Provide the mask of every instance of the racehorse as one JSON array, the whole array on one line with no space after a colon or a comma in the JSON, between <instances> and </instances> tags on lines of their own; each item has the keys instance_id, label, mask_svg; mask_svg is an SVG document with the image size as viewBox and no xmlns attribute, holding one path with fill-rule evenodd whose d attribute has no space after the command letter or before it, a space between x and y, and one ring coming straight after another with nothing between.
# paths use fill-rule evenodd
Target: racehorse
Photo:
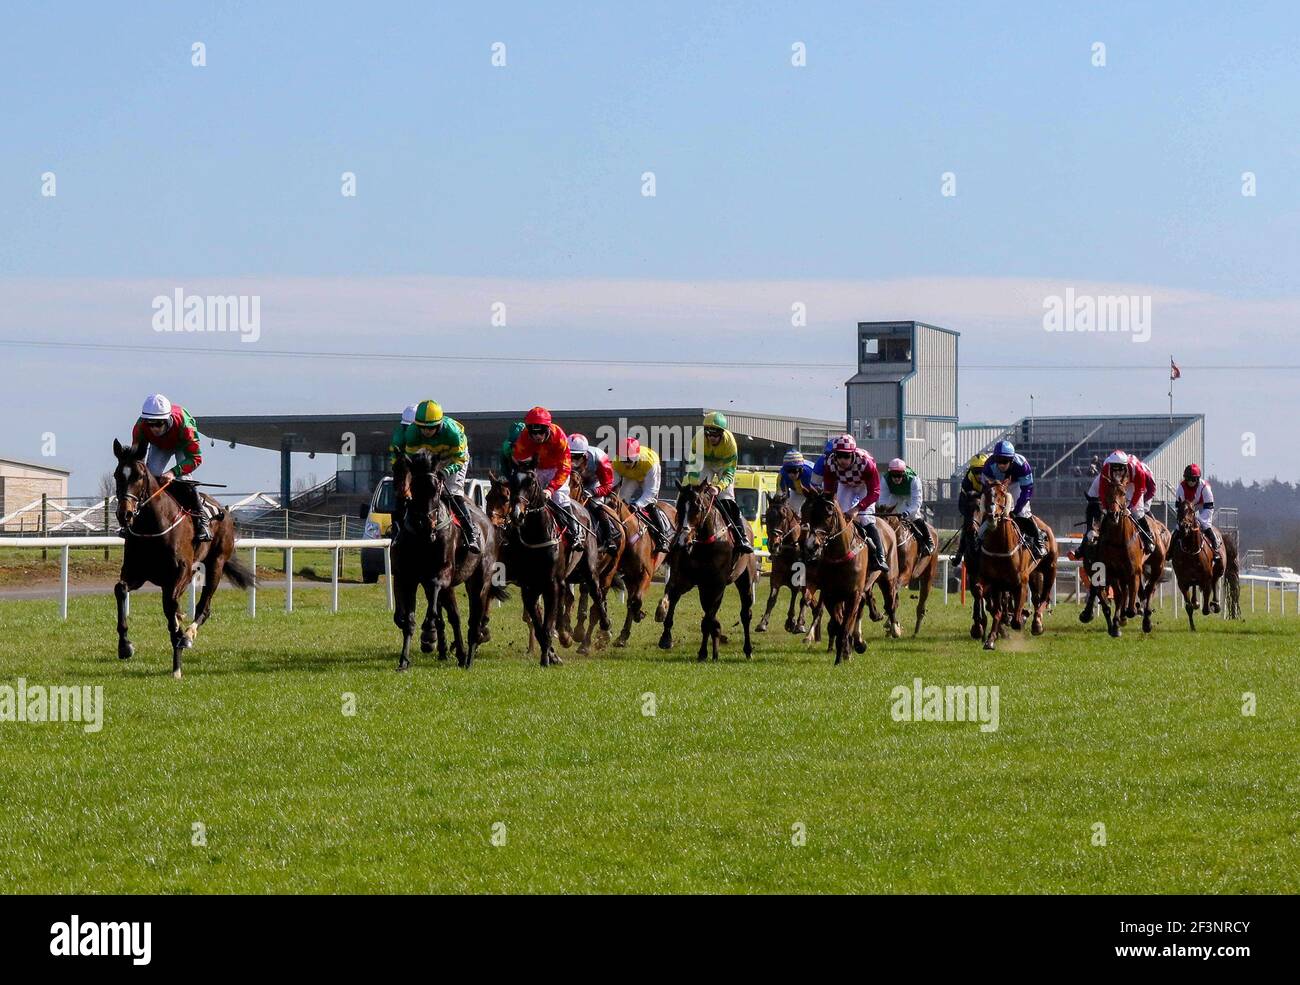
<instances>
[{"instance_id":1,"label":"racehorse","mask_svg":"<svg viewBox=\"0 0 1300 985\"><path fill-rule=\"evenodd\" d=\"M654 539L645 520L627 504L616 498L615 503L624 532L625 547L622 553L620 572L627 597L625 622L619 635L614 642L614 646L625 647L629 641L632 625L644 618L644 600L657 570L667 555L656 550ZM675 526L677 513L671 504L658 503L658 507L665 515L668 525Z\"/></svg>"},{"instance_id":2,"label":"racehorse","mask_svg":"<svg viewBox=\"0 0 1300 985\"><path fill-rule=\"evenodd\" d=\"M225 573L240 588L247 589L254 584L254 574L234 557L235 531L234 519L222 510L209 525L213 540L194 546L192 517L170 494L163 494L170 483L154 477L145 465L146 443L124 448L115 438L114 449L117 465L114 474L118 521L126 535L121 573L114 589L117 604L118 658L127 660L136 652L129 639L126 610L128 593L149 582L159 586L173 650L173 678L182 678L182 650L192 646L198 630L210 617L212 597ZM192 623L183 629L178 607L181 596L195 578L201 589ZM220 509L213 499L205 497L214 509Z\"/></svg>"},{"instance_id":3,"label":"racehorse","mask_svg":"<svg viewBox=\"0 0 1300 985\"><path fill-rule=\"evenodd\" d=\"M919 589L914 636L918 635L926 610L926 603L935 577L939 569L938 538L935 528L926 521L922 521L928 528L932 549L925 557L920 557L920 545L910 524L902 517L889 512L877 513L895 532L898 571L896 595L900 595L915 580L919 580ZM868 594L868 606L874 611L873 597Z\"/></svg>"},{"instance_id":4,"label":"racehorse","mask_svg":"<svg viewBox=\"0 0 1300 985\"><path fill-rule=\"evenodd\" d=\"M813 588L809 583L808 566L802 559L800 540L801 526L800 517L789 504L789 493L782 491L769 495L765 519L767 542L771 563L769 578L770 591L764 614L755 628L755 632L766 632L770 617L782 588L790 589L790 602L784 629L788 632L800 634L808 632L804 621L804 613L811 603ZM799 617L796 623L795 603L799 602Z\"/></svg>"},{"instance_id":5,"label":"racehorse","mask_svg":"<svg viewBox=\"0 0 1300 985\"><path fill-rule=\"evenodd\" d=\"M524 612L531 621L541 653L541 667L562 664L553 647L557 623L568 582L585 587L591 596L601 631L607 634L610 626L603 593L598 582L598 549L589 515L580 504L572 503L570 508L577 520L583 544L573 545L557 519L532 468L519 468L509 476L510 493L509 536L504 553L508 576L522 587ZM594 622L588 624L580 653L589 652ZM540 599L543 608L540 612L536 606Z\"/></svg>"},{"instance_id":6,"label":"racehorse","mask_svg":"<svg viewBox=\"0 0 1300 985\"><path fill-rule=\"evenodd\" d=\"M597 584L603 596L608 600L608 591L620 573L628 538L623 524L624 514L615 506L594 503L584 490L582 474L575 470L570 473L569 486L571 501L585 507L593 520L593 535L598 510L603 512L604 520L610 531L609 549L599 548L597 561ZM566 585L558 621L561 628L561 643L571 633L573 637L585 640L579 652L588 652L588 610L590 594L585 585L579 585L579 599L576 619L570 631L570 615L574 599L574 592ZM597 639L597 649L608 639L608 633Z\"/></svg>"},{"instance_id":7,"label":"racehorse","mask_svg":"<svg viewBox=\"0 0 1300 985\"><path fill-rule=\"evenodd\" d=\"M818 608L825 611L828 617L828 649L834 648L836 666L849 658L849 644L852 636L852 649L859 654L865 651L859 624L860 609L867 591L869 553L868 542L858 534L855 524L848 520L831 495L824 492L813 492L806 497L803 512L803 554L809 564L816 566L820 592Z\"/></svg>"},{"instance_id":8,"label":"racehorse","mask_svg":"<svg viewBox=\"0 0 1300 985\"><path fill-rule=\"evenodd\" d=\"M1047 547L1043 557L1035 559L1011 513L1015 503L1004 482L986 481L981 492L982 508L988 527L978 546L980 557L972 589L974 613L971 634L974 639L984 638L983 649L994 650L996 640L1005 620L1016 630L1023 628L1026 606L1032 604L1031 634L1039 635L1044 631L1043 616L1050 601L1056 577L1058 548L1054 533L1044 521L1035 517L1035 525L1046 534ZM985 606L991 618L986 617Z\"/></svg>"},{"instance_id":9,"label":"racehorse","mask_svg":"<svg viewBox=\"0 0 1300 985\"><path fill-rule=\"evenodd\" d=\"M440 659L445 659L447 650L440 614L445 610L451 619L458 666L470 669L482 636L482 623L490 597L503 597L503 588L492 586L491 567L495 535L485 516L470 503L470 516L477 525L483 552L476 554L468 551L464 537L444 497L444 488L437 461L425 450L412 456L400 455L394 465L393 488L408 499L403 526L392 550L392 570L395 606L393 620L404 635L398 671L410 669L410 645L417 613L416 593L422 586L428 603L421 630L420 644L422 652L432 652L436 633ZM453 587L464 583L469 600L468 648L463 640Z\"/></svg>"},{"instance_id":10,"label":"racehorse","mask_svg":"<svg viewBox=\"0 0 1300 985\"><path fill-rule=\"evenodd\" d=\"M863 602L873 622L885 621L884 629L887 637L901 638L902 630L897 618L898 588L898 570L895 535L890 525L876 523L889 571L882 573L868 566ZM803 641L807 644L819 641L823 608L820 593L820 567L816 562L808 560L808 581L817 590L812 601L812 619ZM801 520L806 531L811 519L810 497L805 498ZM884 608L883 613L876 609L873 592L877 585L880 589ZM856 637L861 640L860 625L863 605L858 607ZM868 540L867 551L874 549ZM832 644L828 638L828 650Z\"/></svg>"},{"instance_id":11,"label":"racehorse","mask_svg":"<svg viewBox=\"0 0 1300 985\"><path fill-rule=\"evenodd\" d=\"M1178 503L1178 523L1169 554L1179 590L1183 597L1190 630L1195 631L1194 612L1199 591L1202 616L1220 611L1219 586L1221 577L1227 581L1226 599L1231 617L1237 618L1239 598L1238 562L1236 545L1218 532L1223 555L1216 554L1201 528L1192 505L1184 501Z\"/></svg>"},{"instance_id":12,"label":"racehorse","mask_svg":"<svg viewBox=\"0 0 1300 985\"><path fill-rule=\"evenodd\" d=\"M698 588L703 616L701 623L701 639L697 660L703 663L708 657L711 643L713 660L717 660L722 627L717 617L727 585L734 583L740 598L740 615L744 631L743 651L747 660L752 654L750 621L758 573L756 556L736 551L729 528L716 501L719 489L711 483L705 482L698 485L680 485L676 511L681 525L669 555L670 573L664 596L654 616L664 626L658 646L662 649L671 649L673 620L676 606L682 595L694 588Z\"/></svg>"},{"instance_id":13,"label":"racehorse","mask_svg":"<svg viewBox=\"0 0 1300 985\"><path fill-rule=\"evenodd\" d=\"M1085 560L1089 565L1089 590L1085 606L1079 617L1081 623L1088 623L1093 619L1095 603L1100 601L1110 635L1115 638L1122 636L1121 627L1128 619L1136 615L1144 569L1144 549L1138 526L1127 505L1123 486L1116 486L1111 489L1109 502L1105 504L1092 549ZM1144 631L1149 631L1149 611L1144 620ZM1114 612L1112 616L1110 598L1113 594Z\"/></svg>"}]
</instances>

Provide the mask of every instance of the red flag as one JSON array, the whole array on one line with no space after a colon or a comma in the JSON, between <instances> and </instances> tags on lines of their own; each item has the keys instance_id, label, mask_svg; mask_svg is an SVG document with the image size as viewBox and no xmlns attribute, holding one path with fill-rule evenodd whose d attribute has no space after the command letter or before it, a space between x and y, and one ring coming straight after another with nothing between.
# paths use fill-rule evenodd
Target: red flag
<instances>
[{"instance_id":1,"label":"red flag","mask_svg":"<svg viewBox=\"0 0 1300 985\"><path fill-rule=\"evenodd\" d=\"M1170 381L1179 379L1182 375L1180 370L1171 358L1170 369Z\"/></svg>"}]
</instances>

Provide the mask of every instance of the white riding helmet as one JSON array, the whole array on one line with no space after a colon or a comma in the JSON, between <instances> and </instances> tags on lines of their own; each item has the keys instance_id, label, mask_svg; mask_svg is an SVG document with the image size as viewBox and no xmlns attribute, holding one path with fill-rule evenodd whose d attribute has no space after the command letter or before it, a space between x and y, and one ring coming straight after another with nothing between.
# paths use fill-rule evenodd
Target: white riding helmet
<instances>
[{"instance_id":1,"label":"white riding helmet","mask_svg":"<svg viewBox=\"0 0 1300 985\"><path fill-rule=\"evenodd\" d=\"M571 455L586 455L589 446L588 439L580 433L576 433L569 436L568 443L568 447Z\"/></svg>"},{"instance_id":2,"label":"white riding helmet","mask_svg":"<svg viewBox=\"0 0 1300 985\"><path fill-rule=\"evenodd\" d=\"M905 472L907 468L905 461L901 458L895 458L888 462L887 471L892 472Z\"/></svg>"},{"instance_id":3,"label":"white riding helmet","mask_svg":"<svg viewBox=\"0 0 1300 985\"><path fill-rule=\"evenodd\" d=\"M407 406L402 413L401 420L402 424L407 425L414 423L418 405L413 404Z\"/></svg>"},{"instance_id":4,"label":"white riding helmet","mask_svg":"<svg viewBox=\"0 0 1300 985\"><path fill-rule=\"evenodd\" d=\"M1121 450L1114 450L1105 460L1104 465L1118 465L1129 466L1129 456Z\"/></svg>"},{"instance_id":5,"label":"white riding helmet","mask_svg":"<svg viewBox=\"0 0 1300 985\"><path fill-rule=\"evenodd\" d=\"M155 393L146 398L141 409L140 418L146 420L170 420L172 412L172 405L169 399L163 394Z\"/></svg>"}]
</instances>

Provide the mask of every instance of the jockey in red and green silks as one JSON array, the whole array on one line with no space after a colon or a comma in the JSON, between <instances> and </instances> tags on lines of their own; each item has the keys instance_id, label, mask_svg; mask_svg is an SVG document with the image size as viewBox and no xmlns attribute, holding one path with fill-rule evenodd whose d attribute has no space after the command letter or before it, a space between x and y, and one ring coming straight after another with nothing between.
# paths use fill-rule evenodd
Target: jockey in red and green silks
<instances>
[{"instance_id":1,"label":"jockey in red and green silks","mask_svg":"<svg viewBox=\"0 0 1300 985\"><path fill-rule=\"evenodd\" d=\"M202 461L200 438L196 422L187 410L178 404L174 405L163 394L153 394L146 399L132 433L132 443L137 447L147 445L146 466L150 473L169 482L169 491L182 507L191 514L196 542L211 541L205 507L197 490L191 483L170 481L188 476L198 468Z\"/></svg>"}]
</instances>

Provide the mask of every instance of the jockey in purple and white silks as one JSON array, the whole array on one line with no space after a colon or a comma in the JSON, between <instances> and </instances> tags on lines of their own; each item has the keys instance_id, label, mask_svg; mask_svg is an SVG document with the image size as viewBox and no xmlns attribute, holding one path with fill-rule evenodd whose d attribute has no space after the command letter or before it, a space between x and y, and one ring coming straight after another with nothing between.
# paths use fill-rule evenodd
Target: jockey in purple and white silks
<instances>
[{"instance_id":1,"label":"jockey in purple and white silks","mask_svg":"<svg viewBox=\"0 0 1300 985\"><path fill-rule=\"evenodd\" d=\"M1007 482L1017 489L1017 496L1011 514L1029 545L1034 557L1041 558L1046 550L1046 538L1033 519L1030 503L1033 495L1034 484L1032 467L1025 457L1015 452L1014 444L1004 438L997 443L984 467L983 478L994 483ZM981 539L986 529L988 522L987 517L979 530Z\"/></svg>"}]
</instances>

